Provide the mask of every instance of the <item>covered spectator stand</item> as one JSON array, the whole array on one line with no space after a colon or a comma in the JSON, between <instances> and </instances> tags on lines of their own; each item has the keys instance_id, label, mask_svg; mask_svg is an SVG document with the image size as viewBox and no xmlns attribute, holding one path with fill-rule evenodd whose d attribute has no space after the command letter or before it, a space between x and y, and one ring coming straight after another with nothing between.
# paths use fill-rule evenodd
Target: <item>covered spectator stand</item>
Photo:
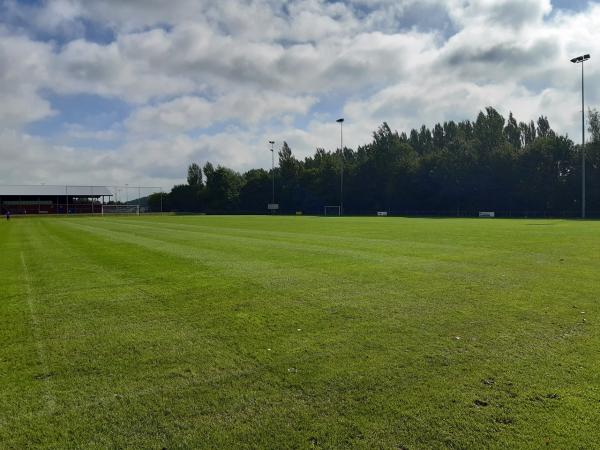
<instances>
[{"instance_id":1,"label":"covered spectator stand","mask_svg":"<svg viewBox=\"0 0 600 450\"><path fill-rule=\"evenodd\" d=\"M6 185L0 187L0 209L3 215L7 210L14 214L100 214L102 204L111 201L112 194L106 186L24 185Z\"/></svg>"}]
</instances>

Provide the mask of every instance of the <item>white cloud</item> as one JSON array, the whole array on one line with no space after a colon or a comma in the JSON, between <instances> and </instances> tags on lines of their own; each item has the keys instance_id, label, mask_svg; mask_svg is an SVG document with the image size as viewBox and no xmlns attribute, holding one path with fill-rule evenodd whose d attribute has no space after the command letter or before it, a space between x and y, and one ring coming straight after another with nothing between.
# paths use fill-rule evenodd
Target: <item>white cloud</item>
<instances>
[{"instance_id":1,"label":"white cloud","mask_svg":"<svg viewBox=\"0 0 600 450\"><path fill-rule=\"evenodd\" d=\"M237 41L233 37L217 33L206 25L185 23L177 26L171 31L154 30L124 35L106 46L81 40L72 41L56 55L54 62L57 78L56 90L67 93L86 92L118 97L142 103L152 99L175 95L203 92L226 92L234 88L260 89L289 94L321 93L337 89L359 89L372 84L383 84L405 73L409 66L408 62L433 46L433 40L427 35L413 33L386 35L378 32L362 33L346 38L327 38L316 44L310 43L296 44L286 47L277 43Z\"/></svg>"},{"instance_id":2,"label":"white cloud","mask_svg":"<svg viewBox=\"0 0 600 450\"><path fill-rule=\"evenodd\" d=\"M157 62L144 57L143 48L134 49L126 46L128 37L124 39L107 45L101 45L81 40L76 40L69 43L54 57L53 64L55 83L52 88L60 93L90 93L106 96L111 96L133 102L144 102L154 97L178 94L192 90L194 86L191 81L173 74L165 73ZM160 34L160 31L146 33L151 43L153 35ZM153 44L146 43L147 48Z\"/></svg>"},{"instance_id":3,"label":"white cloud","mask_svg":"<svg viewBox=\"0 0 600 450\"><path fill-rule=\"evenodd\" d=\"M51 0L38 7L6 2L6 24L0 27L0 169L1 182L44 181L59 175L67 181L97 179L99 183L150 182L170 183L182 179L188 162L209 160L242 169L270 164L266 140L288 141L298 156L310 155L316 146L332 149L338 146L337 115L344 114L346 143L353 147L370 141L372 131L383 121L400 130L450 119L471 119L488 104L507 114L511 109L521 121L545 114L557 130L576 136L579 128L579 68L569 63L571 57L581 53L600 54L600 42L595 38L600 25L600 5L592 3L581 13L554 11L549 0L468 0L350 0L342 3L319 0L222 0L183 0L171 3L160 0ZM92 94L124 101L133 109L129 117L104 129L63 122L63 136L49 138L28 136L27 124L56 114L46 94ZM594 58L586 67L587 101L594 106L600 104L600 72ZM90 23L115 35L109 43L90 42L84 32ZM111 151L82 148L83 140L115 144ZM60 35L56 42L42 42L38 33ZM202 134L211 126L213 135Z\"/></svg>"},{"instance_id":4,"label":"white cloud","mask_svg":"<svg viewBox=\"0 0 600 450\"><path fill-rule=\"evenodd\" d=\"M314 97L288 97L278 93L263 93L247 92L245 93L224 95L213 102L208 101L202 98L185 96L154 106L148 106L138 109L126 122L127 127L133 132L150 134L161 133L176 133L206 128L218 123L231 120L236 120L244 124L254 125L272 118L293 115L305 115L316 100Z\"/></svg>"},{"instance_id":5,"label":"white cloud","mask_svg":"<svg viewBox=\"0 0 600 450\"><path fill-rule=\"evenodd\" d=\"M53 113L52 109L49 103L38 95L38 89L49 82L50 77L47 67L51 60L51 49L50 45L31 41L26 37L18 35L12 35L0 27L0 127L19 127L23 124L47 117Z\"/></svg>"},{"instance_id":6,"label":"white cloud","mask_svg":"<svg viewBox=\"0 0 600 450\"><path fill-rule=\"evenodd\" d=\"M492 0L471 0L466 2L463 0L450 0L448 10L451 18L464 27L476 25L485 25L489 27L515 28L519 28L525 25L541 25L543 18L552 11L551 0L506 0L502 1Z\"/></svg>"},{"instance_id":7,"label":"white cloud","mask_svg":"<svg viewBox=\"0 0 600 450\"><path fill-rule=\"evenodd\" d=\"M65 133L65 137L70 140L79 140L102 141L114 141L121 137L122 132L117 125L110 128L98 130L91 130L79 124L73 123L64 123Z\"/></svg>"}]
</instances>

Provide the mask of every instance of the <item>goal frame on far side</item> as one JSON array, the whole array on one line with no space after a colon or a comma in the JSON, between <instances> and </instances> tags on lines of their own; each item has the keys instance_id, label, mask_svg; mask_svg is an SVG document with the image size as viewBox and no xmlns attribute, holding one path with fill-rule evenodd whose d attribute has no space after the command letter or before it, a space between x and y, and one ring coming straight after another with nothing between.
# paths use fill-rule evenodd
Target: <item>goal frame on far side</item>
<instances>
[{"instance_id":1,"label":"goal frame on far side","mask_svg":"<svg viewBox=\"0 0 600 450\"><path fill-rule=\"evenodd\" d=\"M324 206L324 216L328 216L328 209L330 209L337 210L337 214L329 214L330 216L333 215L341 216L341 206L339 205L328 205Z\"/></svg>"},{"instance_id":2,"label":"goal frame on far side","mask_svg":"<svg viewBox=\"0 0 600 450\"><path fill-rule=\"evenodd\" d=\"M102 210L101 212L102 216L107 215L119 215L117 214L133 215L140 216L140 205L114 205L106 204L102 206Z\"/></svg>"}]
</instances>

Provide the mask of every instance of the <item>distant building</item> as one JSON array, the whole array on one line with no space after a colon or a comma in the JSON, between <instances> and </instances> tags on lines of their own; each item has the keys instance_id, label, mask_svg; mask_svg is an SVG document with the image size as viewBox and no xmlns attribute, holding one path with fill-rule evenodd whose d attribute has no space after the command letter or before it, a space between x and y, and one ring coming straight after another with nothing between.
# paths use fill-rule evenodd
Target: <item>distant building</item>
<instances>
[{"instance_id":1,"label":"distant building","mask_svg":"<svg viewBox=\"0 0 600 450\"><path fill-rule=\"evenodd\" d=\"M73 186L41 185L6 185L0 187L0 209L2 213L9 211L13 214L49 214L100 213L103 204L111 201L112 194L106 186Z\"/></svg>"}]
</instances>

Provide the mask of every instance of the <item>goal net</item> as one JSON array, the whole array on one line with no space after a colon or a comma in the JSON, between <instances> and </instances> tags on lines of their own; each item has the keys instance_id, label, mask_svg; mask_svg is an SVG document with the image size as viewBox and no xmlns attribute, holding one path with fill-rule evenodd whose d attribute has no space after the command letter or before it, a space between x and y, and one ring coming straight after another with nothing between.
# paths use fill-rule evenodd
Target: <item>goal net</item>
<instances>
[{"instance_id":1,"label":"goal net","mask_svg":"<svg viewBox=\"0 0 600 450\"><path fill-rule=\"evenodd\" d=\"M121 214L135 215L139 215L140 211L139 205L102 205L102 215Z\"/></svg>"},{"instance_id":2,"label":"goal net","mask_svg":"<svg viewBox=\"0 0 600 450\"><path fill-rule=\"evenodd\" d=\"M341 216L341 207L337 205L332 205L334 206L325 206L324 209L324 215L327 216Z\"/></svg>"}]
</instances>

